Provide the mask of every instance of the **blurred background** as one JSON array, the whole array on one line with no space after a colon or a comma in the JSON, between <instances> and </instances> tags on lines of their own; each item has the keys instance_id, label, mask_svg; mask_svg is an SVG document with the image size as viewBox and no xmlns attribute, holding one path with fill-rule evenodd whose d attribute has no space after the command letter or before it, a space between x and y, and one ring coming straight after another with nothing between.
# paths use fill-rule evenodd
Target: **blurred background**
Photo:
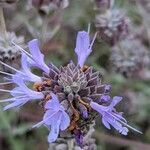
<instances>
[{"instance_id":1,"label":"blurred background","mask_svg":"<svg viewBox=\"0 0 150 150\"><path fill-rule=\"evenodd\" d=\"M80 30L88 30L88 25L91 24L90 34L92 38L96 31L98 35L93 47L93 51L86 63L93 66L97 70L101 72L103 78L102 82L112 84L112 95L116 95L123 96L123 100L118 109L123 112L125 117L132 126L143 132L142 135L131 131L128 135L124 137L113 130L108 130L102 125L101 120L97 120L96 132L93 135L96 139L98 150L150 150L150 48L150 0L63 0L0 0L0 59L4 62L13 67L20 68L20 52L11 43L13 40L23 48L27 49L27 42L34 38L38 38L40 41L41 49L44 54L47 63L52 62L57 66L63 65L72 60L76 62L76 57L74 53L75 43L77 32ZM31 126L41 120L43 113L41 107L36 104L27 104L19 110L3 111L2 106L0 106L0 150L44 150L48 149L48 144L46 138L48 133L47 129L42 128L31 130ZM9 96L6 93L0 92L0 98L1 100ZM13 85L0 85L0 88L11 89ZM1 65L1 71L10 72L12 71ZM4 75L0 74L0 81L3 82Z\"/></svg>"}]
</instances>

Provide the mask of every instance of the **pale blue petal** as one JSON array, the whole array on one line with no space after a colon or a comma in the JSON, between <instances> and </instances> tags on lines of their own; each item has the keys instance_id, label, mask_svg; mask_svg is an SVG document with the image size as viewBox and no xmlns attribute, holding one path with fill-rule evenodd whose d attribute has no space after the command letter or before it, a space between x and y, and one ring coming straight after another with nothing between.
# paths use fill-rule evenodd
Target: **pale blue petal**
<instances>
[{"instance_id":1,"label":"pale blue petal","mask_svg":"<svg viewBox=\"0 0 150 150\"><path fill-rule=\"evenodd\" d=\"M28 65L27 58L29 58L25 55L27 54L22 53L22 68L24 73L27 77L28 82L29 81L36 82L41 82L42 81L40 77L32 73Z\"/></svg>"},{"instance_id":2,"label":"pale blue petal","mask_svg":"<svg viewBox=\"0 0 150 150\"><path fill-rule=\"evenodd\" d=\"M126 135L127 135L129 131L128 128L124 127L123 127L121 131L121 134Z\"/></svg>"},{"instance_id":3,"label":"pale blue petal","mask_svg":"<svg viewBox=\"0 0 150 150\"><path fill-rule=\"evenodd\" d=\"M62 112L61 122L60 127L61 130L65 130L70 124L70 119L69 115L65 112Z\"/></svg>"},{"instance_id":4,"label":"pale blue petal","mask_svg":"<svg viewBox=\"0 0 150 150\"><path fill-rule=\"evenodd\" d=\"M56 114L57 112L55 110L50 109L46 110L46 111L44 115L43 120L45 120L45 119L50 117Z\"/></svg>"},{"instance_id":5,"label":"pale blue petal","mask_svg":"<svg viewBox=\"0 0 150 150\"><path fill-rule=\"evenodd\" d=\"M49 67L45 64L44 60L44 56L40 51L38 43L38 40L36 39L33 40L28 43L28 44L30 52L35 62L37 67L38 67L47 73L49 73Z\"/></svg>"},{"instance_id":6,"label":"pale blue petal","mask_svg":"<svg viewBox=\"0 0 150 150\"><path fill-rule=\"evenodd\" d=\"M92 108L93 109L97 111L98 112L103 115L103 112L107 110L107 107L100 105L94 102L91 102L90 105Z\"/></svg>"},{"instance_id":7,"label":"pale blue petal","mask_svg":"<svg viewBox=\"0 0 150 150\"><path fill-rule=\"evenodd\" d=\"M20 86L15 88L11 91L11 95L14 96L19 96L23 95L29 97L31 99L40 99L44 98L44 97L43 93L34 91L28 88L25 84L23 80L16 76L14 79L14 82L18 85Z\"/></svg>"},{"instance_id":8,"label":"pale blue petal","mask_svg":"<svg viewBox=\"0 0 150 150\"><path fill-rule=\"evenodd\" d=\"M102 122L107 129L111 129L111 128L108 122L107 121L103 116L102 118Z\"/></svg>"},{"instance_id":9,"label":"pale blue petal","mask_svg":"<svg viewBox=\"0 0 150 150\"><path fill-rule=\"evenodd\" d=\"M46 112L43 119L45 125L49 125L48 126L52 124L55 119L56 118L57 118L61 115L59 114L61 113L52 111L50 115L49 112L51 111L47 112ZM49 113L49 117L48 115Z\"/></svg>"},{"instance_id":10,"label":"pale blue petal","mask_svg":"<svg viewBox=\"0 0 150 150\"><path fill-rule=\"evenodd\" d=\"M60 115L58 118L54 118L56 119L52 122L51 127L50 134L49 132L48 138L48 142L51 143L55 141L57 140L55 139L57 139L59 134L59 130L61 119Z\"/></svg>"},{"instance_id":11,"label":"pale blue petal","mask_svg":"<svg viewBox=\"0 0 150 150\"><path fill-rule=\"evenodd\" d=\"M109 107L110 109L114 109L112 108L117 105L122 99L122 97L116 96L114 97L113 97L112 101Z\"/></svg>"},{"instance_id":12,"label":"pale blue petal","mask_svg":"<svg viewBox=\"0 0 150 150\"><path fill-rule=\"evenodd\" d=\"M12 90L11 91L11 95L15 97L17 96L21 96L23 92L21 88L20 87L16 87Z\"/></svg>"},{"instance_id":13,"label":"pale blue petal","mask_svg":"<svg viewBox=\"0 0 150 150\"><path fill-rule=\"evenodd\" d=\"M11 102L15 101L15 98L7 98L9 99L0 100L0 104L2 101L2 103L5 102Z\"/></svg>"},{"instance_id":14,"label":"pale blue petal","mask_svg":"<svg viewBox=\"0 0 150 150\"><path fill-rule=\"evenodd\" d=\"M92 51L88 49L90 45L90 41L89 34L88 33L84 31L80 31L80 33L79 31L77 35L76 46L75 51L77 54L78 55L82 54L80 53L85 53L87 56L86 52L87 50L88 52L87 53L90 53Z\"/></svg>"},{"instance_id":15,"label":"pale blue petal","mask_svg":"<svg viewBox=\"0 0 150 150\"><path fill-rule=\"evenodd\" d=\"M112 117L108 115L107 116L107 120L109 123L110 124L118 131L122 130L123 127L121 123L116 120ZM105 117L106 119L106 116Z\"/></svg>"},{"instance_id":16,"label":"pale blue petal","mask_svg":"<svg viewBox=\"0 0 150 150\"><path fill-rule=\"evenodd\" d=\"M127 121L124 117L123 118L121 114L119 114L112 112L112 116L113 115L119 119L117 120L121 120L125 122L126 124L127 122Z\"/></svg>"},{"instance_id":17,"label":"pale blue petal","mask_svg":"<svg viewBox=\"0 0 150 150\"><path fill-rule=\"evenodd\" d=\"M81 32L78 32L76 43L75 51L78 57L78 64L81 66L79 67L83 67L84 64L87 58L92 51L90 45L90 38L88 33L84 31L79 31Z\"/></svg>"},{"instance_id":18,"label":"pale blue petal","mask_svg":"<svg viewBox=\"0 0 150 150\"><path fill-rule=\"evenodd\" d=\"M56 109L56 111L59 107L60 109L61 104L60 106L59 101L57 95L56 95L52 93L50 93L50 94L52 98L46 103L45 108L46 109L53 108L51 109Z\"/></svg>"},{"instance_id":19,"label":"pale blue petal","mask_svg":"<svg viewBox=\"0 0 150 150\"><path fill-rule=\"evenodd\" d=\"M10 104L4 107L4 110L7 110L15 107L19 107L18 108L22 106L23 105L29 101L26 99L19 99L21 100L17 100Z\"/></svg>"}]
</instances>

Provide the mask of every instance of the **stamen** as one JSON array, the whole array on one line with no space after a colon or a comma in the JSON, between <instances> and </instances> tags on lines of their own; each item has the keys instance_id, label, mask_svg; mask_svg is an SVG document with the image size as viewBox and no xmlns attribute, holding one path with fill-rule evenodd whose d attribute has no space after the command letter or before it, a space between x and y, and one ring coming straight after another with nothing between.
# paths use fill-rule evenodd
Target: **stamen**
<instances>
[{"instance_id":1,"label":"stamen","mask_svg":"<svg viewBox=\"0 0 150 150\"><path fill-rule=\"evenodd\" d=\"M54 116L52 115L54 115L58 112L55 112L50 115L50 116L38 123L31 127L34 128L39 127L52 117Z\"/></svg>"},{"instance_id":2,"label":"stamen","mask_svg":"<svg viewBox=\"0 0 150 150\"><path fill-rule=\"evenodd\" d=\"M14 75L6 72L0 71L0 73L4 74L5 75L13 76Z\"/></svg>"},{"instance_id":3,"label":"stamen","mask_svg":"<svg viewBox=\"0 0 150 150\"><path fill-rule=\"evenodd\" d=\"M32 126L32 130L34 128L37 128L44 124L44 121L42 121Z\"/></svg>"},{"instance_id":4,"label":"stamen","mask_svg":"<svg viewBox=\"0 0 150 150\"><path fill-rule=\"evenodd\" d=\"M91 49L94 43L97 36L98 32L96 32L90 45L90 49Z\"/></svg>"},{"instance_id":5,"label":"stamen","mask_svg":"<svg viewBox=\"0 0 150 150\"><path fill-rule=\"evenodd\" d=\"M9 68L10 69L14 70L15 71L24 75L26 75L24 73L12 67L1 61L0 62L1 64Z\"/></svg>"},{"instance_id":6,"label":"stamen","mask_svg":"<svg viewBox=\"0 0 150 150\"><path fill-rule=\"evenodd\" d=\"M88 26L88 31L87 31L89 35L90 33L91 23L89 23Z\"/></svg>"},{"instance_id":7,"label":"stamen","mask_svg":"<svg viewBox=\"0 0 150 150\"><path fill-rule=\"evenodd\" d=\"M119 119L115 116L110 113L106 112L107 113L113 117L121 123L127 127L133 130L134 131L139 132L137 133L144 134L140 131L139 131L131 126L124 122L120 119Z\"/></svg>"},{"instance_id":8,"label":"stamen","mask_svg":"<svg viewBox=\"0 0 150 150\"><path fill-rule=\"evenodd\" d=\"M17 98L7 98L9 99L0 100L0 103L13 101Z\"/></svg>"},{"instance_id":9,"label":"stamen","mask_svg":"<svg viewBox=\"0 0 150 150\"><path fill-rule=\"evenodd\" d=\"M10 90L0 89L1 92L7 92L11 93L12 91L12 90ZM14 90L13 93L23 94L21 93L23 92L16 92L18 91L14 92Z\"/></svg>"},{"instance_id":10,"label":"stamen","mask_svg":"<svg viewBox=\"0 0 150 150\"><path fill-rule=\"evenodd\" d=\"M0 83L0 85L2 85L13 84L13 82L7 82L3 83Z\"/></svg>"},{"instance_id":11,"label":"stamen","mask_svg":"<svg viewBox=\"0 0 150 150\"><path fill-rule=\"evenodd\" d=\"M17 96L19 97L5 99L4 100L0 100L0 103L4 102L8 102L15 101L15 100L23 97L25 96Z\"/></svg>"},{"instance_id":12,"label":"stamen","mask_svg":"<svg viewBox=\"0 0 150 150\"><path fill-rule=\"evenodd\" d=\"M16 47L22 52L23 52L29 57L33 60L34 60L31 54L26 51L18 45L12 41L12 44Z\"/></svg>"}]
</instances>

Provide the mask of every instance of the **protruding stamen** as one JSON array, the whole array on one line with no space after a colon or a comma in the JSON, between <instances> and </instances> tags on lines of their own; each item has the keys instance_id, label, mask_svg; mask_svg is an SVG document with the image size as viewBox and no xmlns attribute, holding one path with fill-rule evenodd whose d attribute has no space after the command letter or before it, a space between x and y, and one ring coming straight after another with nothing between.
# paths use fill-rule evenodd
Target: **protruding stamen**
<instances>
[{"instance_id":1,"label":"protruding stamen","mask_svg":"<svg viewBox=\"0 0 150 150\"><path fill-rule=\"evenodd\" d=\"M15 101L16 99L20 99L24 97L25 96L20 96L13 98L9 98L2 100L0 100L0 103L9 102Z\"/></svg>"},{"instance_id":2,"label":"protruding stamen","mask_svg":"<svg viewBox=\"0 0 150 150\"><path fill-rule=\"evenodd\" d=\"M109 113L109 115L110 115L121 123L125 126L133 130L134 131L139 133L142 134L144 134L140 131L139 131L131 126L124 122L120 119L119 119L115 116L113 114Z\"/></svg>"},{"instance_id":3,"label":"protruding stamen","mask_svg":"<svg viewBox=\"0 0 150 150\"><path fill-rule=\"evenodd\" d=\"M11 93L12 91L13 90L10 90L0 89L1 92L7 92ZM14 94L15 93L22 94L22 92L13 91Z\"/></svg>"},{"instance_id":4,"label":"protruding stamen","mask_svg":"<svg viewBox=\"0 0 150 150\"><path fill-rule=\"evenodd\" d=\"M3 83L0 83L0 85L2 85L13 84L13 82L7 82Z\"/></svg>"},{"instance_id":5,"label":"protruding stamen","mask_svg":"<svg viewBox=\"0 0 150 150\"><path fill-rule=\"evenodd\" d=\"M6 72L0 71L0 73L6 75L12 76L14 75Z\"/></svg>"},{"instance_id":6,"label":"protruding stamen","mask_svg":"<svg viewBox=\"0 0 150 150\"><path fill-rule=\"evenodd\" d=\"M22 52L24 53L33 60L34 60L31 54L26 51L14 42L12 40L12 44L16 47Z\"/></svg>"},{"instance_id":7,"label":"protruding stamen","mask_svg":"<svg viewBox=\"0 0 150 150\"><path fill-rule=\"evenodd\" d=\"M96 32L90 45L90 49L91 49L94 43L97 36L98 32Z\"/></svg>"},{"instance_id":8,"label":"protruding stamen","mask_svg":"<svg viewBox=\"0 0 150 150\"><path fill-rule=\"evenodd\" d=\"M89 35L90 33L91 23L89 23L88 26L88 31L87 31Z\"/></svg>"},{"instance_id":9,"label":"protruding stamen","mask_svg":"<svg viewBox=\"0 0 150 150\"><path fill-rule=\"evenodd\" d=\"M24 75L24 73L12 67L1 61L0 62L1 64L9 68L10 69L14 70L15 71Z\"/></svg>"}]
</instances>

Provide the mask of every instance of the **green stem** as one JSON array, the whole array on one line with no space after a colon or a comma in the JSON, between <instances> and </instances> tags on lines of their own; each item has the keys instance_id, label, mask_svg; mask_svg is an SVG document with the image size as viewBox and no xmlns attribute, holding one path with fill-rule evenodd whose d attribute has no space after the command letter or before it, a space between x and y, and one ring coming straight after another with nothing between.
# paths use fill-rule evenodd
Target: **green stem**
<instances>
[{"instance_id":1,"label":"green stem","mask_svg":"<svg viewBox=\"0 0 150 150\"><path fill-rule=\"evenodd\" d=\"M2 37L4 37L5 40L7 35L5 22L3 11L3 9L0 5L0 33Z\"/></svg>"}]
</instances>

